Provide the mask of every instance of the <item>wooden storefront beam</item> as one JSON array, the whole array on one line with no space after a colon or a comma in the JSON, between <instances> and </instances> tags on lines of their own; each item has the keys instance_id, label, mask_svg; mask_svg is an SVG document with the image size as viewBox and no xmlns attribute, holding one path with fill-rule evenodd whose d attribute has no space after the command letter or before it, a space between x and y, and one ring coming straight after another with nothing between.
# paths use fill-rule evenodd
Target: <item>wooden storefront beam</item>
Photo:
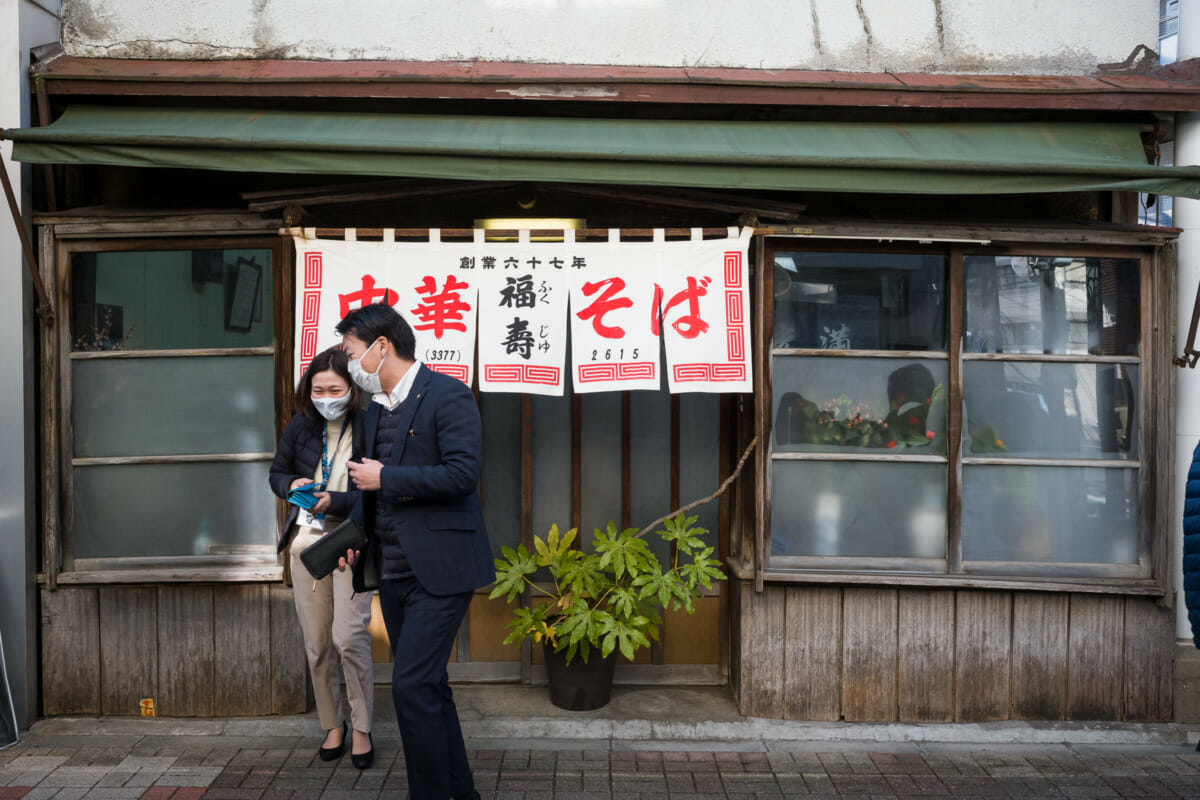
<instances>
[{"instance_id":1,"label":"wooden storefront beam","mask_svg":"<svg viewBox=\"0 0 1200 800\"><path fill-rule=\"evenodd\" d=\"M963 291L948 291L948 329L951 333L948 343L948 371L946 399L947 425L946 457L950 466L947 472L947 503L946 518L947 540L947 570L952 573L962 572L962 461L961 457L963 420L963 348L961 332L963 324L964 310ZM963 253L961 248L953 247L949 254L949 287L963 286Z\"/></svg>"},{"instance_id":2,"label":"wooden storefront beam","mask_svg":"<svg viewBox=\"0 0 1200 800\"><path fill-rule=\"evenodd\" d=\"M846 221L806 221L798 225L758 226L751 229L755 236L785 239L837 240L881 243L946 244L985 246L992 252L1004 252L1004 248L1018 247L1028 254L1030 245L1041 245L1037 254L1052 255L1073 246L1131 247L1160 246L1176 239L1182 231L1178 228L1143 226L1104 225L1039 226L928 223L908 221L874 222ZM354 229L359 240L382 240L385 230L390 230L397 240L428 240L430 228L401 228L363 227ZM284 236L304 236L306 230L314 231L317 238L344 239L345 228L319 227L313 229L281 227L277 231ZM473 228L441 228L438 233L443 241L473 241ZM608 228L584 228L575 231L576 241L608 241ZM656 228L620 228L621 239L631 241L653 239ZM668 227L663 229L666 239L691 239L692 228ZM516 229L486 231L487 242L513 238L519 233ZM728 236L727 227L705 227L701 229L704 238L722 238ZM531 236L561 235L561 229L530 229Z\"/></svg>"},{"instance_id":3,"label":"wooden storefront beam","mask_svg":"<svg viewBox=\"0 0 1200 800\"><path fill-rule=\"evenodd\" d=\"M763 592L765 584L765 550L770 531L771 437L770 405L772 396L771 367L767 336L773 342L773 304L765 300L773 297L773 269L766 269L768 256L774 263L774 251L767 248L764 240L759 238L753 248L754 256L751 260L755 290L751 296L752 319L758 322L751 344L751 353L755 363L754 380L755 430L759 445L754 457L756 465L754 547L752 555L755 592Z\"/></svg>"},{"instance_id":4,"label":"wooden storefront beam","mask_svg":"<svg viewBox=\"0 0 1200 800\"><path fill-rule=\"evenodd\" d=\"M872 572L820 571L811 569L797 570L771 568L764 570L764 580L771 583L798 583L909 587L979 589L1034 591L1061 593L1108 594L1153 597L1162 597L1165 592L1157 581L1143 579L1122 579L1118 584L1106 579L1025 577L954 575L925 572ZM733 576L751 580L754 573L742 569L735 563L726 562Z\"/></svg>"},{"instance_id":5,"label":"wooden storefront beam","mask_svg":"<svg viewBox=\"0 0 1200 800\"><path fill-rule=\"evenodd\" d=\"M39 330L40 350L39 378L41 406L41 463L42 523L44 540L42 567L48 589L56 590L63 559L63 546L59 458L60 442L60 408L58 390L58 368L59 354L56 330L51 326L41 326ZM54 237L51 228L41 228L40 243L41 256L39 268L49 296L57 296L57 290Z\"/></svg>"}]
</instances>

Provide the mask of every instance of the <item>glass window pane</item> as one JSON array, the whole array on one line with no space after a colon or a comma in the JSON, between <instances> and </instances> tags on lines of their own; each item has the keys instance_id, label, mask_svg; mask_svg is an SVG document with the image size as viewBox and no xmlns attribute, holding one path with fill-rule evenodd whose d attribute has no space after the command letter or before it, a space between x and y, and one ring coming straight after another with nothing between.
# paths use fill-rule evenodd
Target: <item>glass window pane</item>
<instances>
[{"instance_id":1,"label":"glass window pane","mask_svg":"<svg viewBox=\"0 0 1200 800\"><path fill-rule=\"evenodd\" d=\"M720 443L720 397L712 394L689 393L680 395L680 504L685 505L710 494L717 489L723 477L719 473ZM719 543L720 503L718 498L687 513L698 517L696 524L710 531L705 538L708 545L717 547Z\"/></svg>"},{"instance_id":2,"label":"glass window pane","mask_svg":"<svg viewBox=\"0 0 1200 800\"><path fill-rule=\"evenodd\" d=\"M533 446L532 526L534 534L544 537L555 523L563 532L571 527L572 465L571 395L569 388L563 397L532 396Z\"/></svg>"},{"instance_id":3,"label":"glass window pane","mask_svg":"<svg viewBox=\"0 0 1200 800\"><path fill-rule=\"evenodd\" d=\"M1137 470L1114 468L1040 467L965 465L963 471L962 543L964 561L985 561L1054 563L1059 562L1125 564L1137 563Z\"/></svg>"},{"instance_id":4,"label":"glass window pane","mask_svg":"<svg viewBox=\"0 0 1200 800\"><path fill-rule=\"evenodd\" d=\"M480 490L484 516L494 555L499 559L502 546L517 547L521 541L520 523L521 519L521 399L519 395L499 393L482 393L480 397L480 408L483 427L483 459L481 470Z\"/></svg>"},{"instance_id":5,"label":"glass window pane","mask_svg":"<svg viewBox=\"0 0 1200 800\"><path fill-rule=\"evenodd\" d=\"M947 370L946 361L928 359L914 360L870 358L775 356L772 361L773 439L775 452L881 452L943 455L946 451L946 418L944 392Z\"/></svg>"},{"instance_id":6,"label":"glass window pane","mask_svg":"<svg viewBox=\"0 0 1200 800\"><path fill-rule=\"evenodd\" d=\"M630 392L631 409L630 428L631 432L630 525L639 529L672 510L670 502L671 454L670 448L671 418L670 392L663 390L658 392ZM652 532L644 539L661 562L666 563L670 552L670 545ZM618 506L614 520L620 523Z\"/></svg>"},{"instance_id":7,"label":"glass window pane","mask_svg":"<svg viewBox=\"0 0 1200 800\"><path fill-rule=\"evenodd\" d=\"M208 348L269 346L273 344L272 250L229 250L134 251L78 254L73 257L71 282L72 302L71 317L73 349L79 351Z\"/></svg>"},{"instance_id":8,"label":"glass window pane","mask_svg":"<svg viewBox=\"0 0 1200 800\"><path fill-rule=\"evenodd\" d=\"M947 261L942 255L912 255L906 254L777 252L774 264L774 347L787 348L915 350L944 350L946 341L943 295Z\"/></svg>"},{"instance_id":9,"label":"glass window pane","mask_svg":"<svg viewBox=\"0 0 1200 800\"><path fill-rule=\"evenodd\" d=\"M1138 261L1130 259L1041 257L1035 256L969 256L964 259L964 352L1051 354L1138 355L1139 316Z\"/></svg>"},{"instance_id":10,"label":"glass window pane","mask_svg":"<svg viewBox=\"0 0 1200 800\"><path fill-rule=\"evenodd\" d=\"M938 464L859 462L814 462L777 460L772 463L771 556L829 556L895 558L943 558L946 551L946 466Z\"/></svg>"},{"instance_id":11,"label":"glass window pane","mask_svg":"<svg viewBox=\"0 0 1200 800\"><path fill-rule=\"evenodd\" d=\"M273 357L268 355L165 358L113 358L78 360L72 363L72 387L74 418L74 456L79 457L265 452L275 451Z\"/></svg>"},{"instance_id":12,"label":"glass window pane","mask_svg":"<svg viewBox=\"0 0 1200 800\"><path fill-rule=\"evenodd\" d=\"M582 487L581 540L591 542L594 528L605 529L610 520L619 526L621 521L622 493L621 441L622 423L621 395L615 391L582 395L581 415L581 481Z\"/></svg>"},{"instance_id":13,"label":"glass window pane","mask_svg":"<svg viewBox=\"0 0 1200 800\"><path fill-rule=\"evenodd\" d=\"M988 456L1137 459L1137 396L1139 373L1137 366L1118 364L1081 364L967 361L964 365L964 411L963 456Z\"/></svg>"},{"instance_id":14,"label":"glass window pane","mask_svg":"<svg viewBox=\"0 0 1200 800\"><path fill-rule=\"evenodd\" d=\"M275 539L275 499L267 483L269 461L240 463L144 464L76 467L74 471L74 538L76 558L184 556L188 555L273 554Z\"/></svg>"}]
</instances>

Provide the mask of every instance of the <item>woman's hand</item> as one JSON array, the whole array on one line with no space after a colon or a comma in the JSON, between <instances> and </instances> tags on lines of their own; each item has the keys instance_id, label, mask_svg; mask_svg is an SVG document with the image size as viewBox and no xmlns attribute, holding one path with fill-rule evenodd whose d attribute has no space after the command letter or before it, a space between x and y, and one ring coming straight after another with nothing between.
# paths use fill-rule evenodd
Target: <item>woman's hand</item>
<instances>
[{"instance_id":1,"label":"woman's hand","mask_svg":"<svg viewBox=\"0 0 1200 800\"><path fill-rule=\"evenodd\" d=\"M323 514L328 512L332 504L331 495L327 492L315 492L313 497L318 500L310 511L315 514Z\"/></svg>"},{"instance_id":2,"label":"woman's hand","mask_svg":"<svg viewBox=\"0 0 1200 800\"><path fill-rule=\"evenodd\" d=\"M313 480L309 478L297 478L289 485L289 490L293 490L299 487L309 484L313 483Z\"/></svg>"}]
</instances>

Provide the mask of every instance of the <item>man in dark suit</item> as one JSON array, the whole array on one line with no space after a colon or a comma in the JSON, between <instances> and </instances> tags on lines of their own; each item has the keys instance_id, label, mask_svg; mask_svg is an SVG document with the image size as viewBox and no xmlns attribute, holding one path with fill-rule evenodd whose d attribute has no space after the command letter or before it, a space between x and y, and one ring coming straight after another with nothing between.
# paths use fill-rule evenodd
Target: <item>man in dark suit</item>
<instances>
[{"instance_id":1,"label":"man in dark suit","mask_svg":"<svg viewBox=\"0 0 1200 800\"><path fill-rule=\"evenodd\" d=\"M364 459L349 462L350 476L362 494L352 515L376 541L381 550L380 603L393 653L392 693L401 732L411 800L477 798L446 670L451 648L475 589L494 581L494 564L477 492L482 452L481 420L473 394L461 381L430 370L415 358L413 331L398 313L386 305L374 304L349 313L336 327L350 360L350 375L374 399L364 416Z\"/></svg>"}]
</instances>

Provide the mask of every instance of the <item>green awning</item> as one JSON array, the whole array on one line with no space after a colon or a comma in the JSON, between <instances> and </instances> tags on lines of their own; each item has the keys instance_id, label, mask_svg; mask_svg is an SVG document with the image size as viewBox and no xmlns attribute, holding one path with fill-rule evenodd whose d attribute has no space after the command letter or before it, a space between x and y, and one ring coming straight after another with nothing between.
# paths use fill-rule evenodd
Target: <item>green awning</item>
<instances>
[{"instance_id":1,"label":"green awning","mask_svg":"<svg viewBox=\"0 0 1200 800\"><path fill-rule=\"evenodd\" d=\"M1099 190L1127 190L1200 198L1200 167L1158 167L1146 163L1138 125L1131 123L1006 122L966 123L737 122L627 119L538 118L311 111L74 106L48 127L7 130L18 162L88 164L244 171L416 177L446 179L602 183L752 189L937 194L978 194Z\"/></svg>"}]
</instances>

